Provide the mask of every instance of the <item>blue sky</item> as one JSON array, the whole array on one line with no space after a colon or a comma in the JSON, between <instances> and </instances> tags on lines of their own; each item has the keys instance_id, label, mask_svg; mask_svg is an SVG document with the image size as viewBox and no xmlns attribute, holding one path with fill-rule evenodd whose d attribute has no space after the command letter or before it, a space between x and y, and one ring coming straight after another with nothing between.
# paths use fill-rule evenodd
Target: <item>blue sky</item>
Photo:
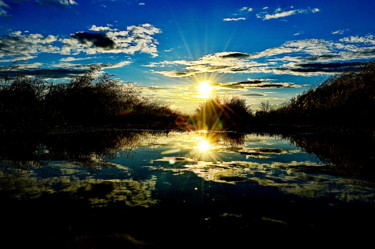
<instances>
[{"instance_id":1,"label":"blue sky","mask_svg":"<svg viewBox=\"0 0 375 249\"><path fill-rule=\"evenodd\" d=\"M276 106L286 102L292 97L323 81L333 74L358 68L359 63L375 59L375 0L281 0L277 1L265 0L215 0L211 1L193 0L84 0L0 0L0 71L6 71L11 66L18 65L13 71L45 78L53 82L63 82L83 73L91 65L100 65L103 71L115 75L120 81L135 83L146 95L154 97L179 110L189 112L195 109L204 98L199 92L199 82L209 80L212 88L209 96L240 96L256 109L261 102L267 101Z\"/></svg>"}]
</instances>

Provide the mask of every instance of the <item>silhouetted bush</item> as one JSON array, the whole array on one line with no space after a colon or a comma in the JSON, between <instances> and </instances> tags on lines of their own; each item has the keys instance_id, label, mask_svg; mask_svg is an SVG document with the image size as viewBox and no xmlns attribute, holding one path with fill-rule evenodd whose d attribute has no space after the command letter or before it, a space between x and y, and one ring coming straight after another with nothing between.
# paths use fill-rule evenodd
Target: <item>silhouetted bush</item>
<instances>
[{"instance_id":1,"label":"silhouetted bush","mask_svg":"<svg viewBox=\"0 0 375 249\"><path fill-rule=\"evenodd\" d=\"M195 125L198 129L213 130L237 130L243 128L247 123L252 116L252 112L249 106L247 106L245 100L234 97L230 99L221 99L217 98L209 99L198 108L192 118Z\"/></svg>"}]
</instances>

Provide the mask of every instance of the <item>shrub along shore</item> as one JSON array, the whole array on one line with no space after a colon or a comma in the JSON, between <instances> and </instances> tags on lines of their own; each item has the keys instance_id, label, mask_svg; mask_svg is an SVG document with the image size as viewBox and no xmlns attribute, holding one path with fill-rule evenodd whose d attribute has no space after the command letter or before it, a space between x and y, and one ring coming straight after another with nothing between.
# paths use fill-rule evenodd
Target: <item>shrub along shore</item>
<instances>
[{"instance_id":1,"label":"shrub along shore","mask_svg":"<svg viewBox=\"0 0 375 249\"><path fill-rule=\"evenodd\" d=\"M291 99L288 104L278 108L270 108L269 103L262 103L262 110L255 112L246 104L245 100L235 97L228 99L213 98L200 105L192 115L182 114L157 101L144 97L137 88L129 84L120 84L108 74L96 75L97 69L93 68L83 75L74 79L67 83L51 84L40 78L18 77L11 80L4 80L0 86L0 129L5 132L12 131L39 131L75 129L144 129L167 130L198 130L202 129L216 131L269 132L322 131L348 133L362 131L373 136L375 124L374 118L375 114L375 62L368 62L359 72L349 72L333 76L317 87L309 90Z\"/></svg>"}]
</instances>

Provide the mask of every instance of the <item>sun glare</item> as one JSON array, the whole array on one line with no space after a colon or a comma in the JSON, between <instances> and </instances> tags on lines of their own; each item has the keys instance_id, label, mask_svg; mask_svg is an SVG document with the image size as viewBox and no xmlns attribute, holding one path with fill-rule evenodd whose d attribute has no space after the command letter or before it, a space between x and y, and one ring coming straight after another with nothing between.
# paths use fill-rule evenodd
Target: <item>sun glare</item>
<instances>
[{"instance_id":1,"label":"sun glare","mask_svg":"<svg viewBox=\"0 0 375 249\"><path fill-rule=\"evenodd\" d=\"M212 85L211 85L210 81L203 81L201 82L200 82L198 86L197 86L199 94L198 97L201 98L208 98L210 95L213 89Z\"/></svg>"}]
</instances>

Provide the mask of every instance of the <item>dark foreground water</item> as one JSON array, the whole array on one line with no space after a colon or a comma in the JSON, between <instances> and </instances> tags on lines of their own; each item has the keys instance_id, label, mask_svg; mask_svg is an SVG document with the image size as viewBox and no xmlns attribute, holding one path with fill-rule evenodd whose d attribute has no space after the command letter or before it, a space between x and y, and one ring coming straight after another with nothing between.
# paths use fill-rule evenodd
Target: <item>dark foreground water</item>
<instances>
[{"instance_id":1,"label":"dark foreground water","mask_svg":"<svg viewBox=\"0 0 375 249\"><path fill-rule=\"evenodd\" d=\"M30 135L21 134L3 135L0 147L0 180L1 248L117 248L216 248L261 248L255 245L299 246L357 243L372 241L375 228L375 185L374 144L372 140L311 134L289 136L249 134L192 132L188 133L172 133L103 131L99 132L78 132L58 134Z\"/></svg>"}]
</instances>

